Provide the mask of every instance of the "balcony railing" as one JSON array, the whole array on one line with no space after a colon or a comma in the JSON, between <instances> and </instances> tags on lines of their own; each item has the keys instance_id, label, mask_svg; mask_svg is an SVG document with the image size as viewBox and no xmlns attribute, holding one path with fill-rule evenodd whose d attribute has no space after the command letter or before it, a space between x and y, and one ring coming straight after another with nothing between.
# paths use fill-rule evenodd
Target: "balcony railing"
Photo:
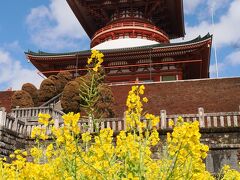
<instances>
[{"instance_id":1,"label":"balcony railing","mask_svg":"<svg viewBox=\"0 0 240 180\"><path fill-rule=\"evenodd\" d=\"M53 126L60 127L64 126L62 116L64 113L60 111L54 109L50 107L40 107L38 108L19 108L13 109L11 114L7 114L4 108L0 108L0 125L8 129L29 137L34 127L39 127L43 126L38 123L38 113L49 113L55 121ZM197 114L187 114L171 115L167 115L165 110L160 111L160 121L157 125L158 130L170 131L173 127L169 125L170 119L176 122L179 116L181 116L185 122L199 121L200 129L208 129L231 128L240 128L240 112L228 112L208 113L204 113L204 108L199 108ZM90 119L80 119L78 123L82 133L88 131L92 133L97 132L102 129L107 128L112 128L116 133L122 130L126 130L126 122L124 117L120 118L108 118L104 119L94 122ZM47 133L51 134L50 128L52 127L48 127ZM142 121L147 121L143 118Z\"/></svg>"}]
</instances>

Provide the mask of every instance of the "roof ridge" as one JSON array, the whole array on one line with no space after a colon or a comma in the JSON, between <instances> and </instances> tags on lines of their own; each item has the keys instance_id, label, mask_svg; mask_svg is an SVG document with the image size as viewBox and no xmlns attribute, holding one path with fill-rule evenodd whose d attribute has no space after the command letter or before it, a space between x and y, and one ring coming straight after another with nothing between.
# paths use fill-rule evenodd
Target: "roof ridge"
<instances>
[{"instance_id":1,"label":"roof ridge","mask_svg":"<svg viewBox=\"0 0 240 180\"><path fill-rule=\"evenodd\" d=\"M112 49L100 50L101 51L104 53L105 52L109 52L116 51L114 52L121 51L133 50L140 49L148 49L159 47L169 47L175 45L182 45L187 44L194 43L206 40L207 39L212 38L212 34L211 36L210 33L207 33L205 36L201 37L200 35L194 39L187 41L174 43L162 44L158 43L151 45L141 46L125 48ZM62 53L53 53L41 51L36 52L29 50L27 51L29 52L23 52L27 55L47 56L65 55L68 55L89 53L91 52L90 48L89 50L77 51L68 52Z\"/></svg>"}]
</instances>

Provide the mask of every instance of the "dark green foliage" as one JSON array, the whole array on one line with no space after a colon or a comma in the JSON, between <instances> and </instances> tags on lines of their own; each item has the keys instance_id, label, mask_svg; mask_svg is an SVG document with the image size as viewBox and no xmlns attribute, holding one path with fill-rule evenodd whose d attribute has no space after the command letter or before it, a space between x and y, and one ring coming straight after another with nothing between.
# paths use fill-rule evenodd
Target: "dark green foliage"
<instances>
[{"instance_id":1,"label":"dark green foliage","mask_svg":"<svg viewBox=\"0 0 240 180\"><path fill-rule=\"evenodd\" d=\"M79 83L76 81L70 81L65 87L62 94L61 101L61 105L65 113L72 112L76 112L74 113L80 112L80 106L81 100L79 96Z\"/></svg>"},{"instance_id":2,"label":"dark green foliage","mask_svg":"<svg viewBox=\"0 0 240 180\"><path fill-rule=\"evenodd\" d=\"M114 111L113 107L114 99L113 94L109 86L102 84L98 86L99 92L99 97L95 105L95 106L97 110L95 117L98 118L102 118L100 117L107 118L113 118L115 114Z\"/></svg>"},{"instance_id":3,"label":"dark green foliage","mask_svg":"<svg viewBox=\"0 0 240 180\"><path fill-rule=\"evenodd\" d=\"M86 75L82 77L76 79L76 81L78 81L80 85L80 91L81 105L82 109L85 113L89 115L90 114L95 118L99 119L105 117L112 117L114 116L114 112L112 108L112 104L114 100L111 90L108 86L103 84L104 76L104 71L100 69L100 72L94 73L96 72L91 71Z\"/></svg>"},{"instance_id":4,"label":"dark green foliage","mask_svg":"<svg viewBox=\"0 0 240 180\"><path fill-rule=\"evenodd\" d=\"M52 98L58 94L55 83L50 79L46 79L44 80L43 80L40 86L39 95L39 101L41 102L45 102Z\"/></svg>"},{"instance_id":5,"label":"dark green foliage","mask_svg":"<svg viewBox=\"0 0 240 180\"><path fill-rule=\"evenodd\" d=\"M64 72L59 72L57 75L58 81L60 82L60 86L58 88L60 89L57 91L62 92L65 86L68 82L72 80L72 74L66 71L62 71Z\"/></svg>"},{"instance_id":6,"label":"dark green foliage","mask_svg":"<svg viewBox=\"0 0 240 180\"><path fill-rule=\"evenodd\" d=\"M38 90L33 84L29 83L25 83L24 85L23 83L22 90L28 92L32 98L32 100L34 104L35 107L38 106L39 101L38 96Z\"/></svg>"},{"instance_id":7,"label":"dark green foliage","mask_svg":"<svg viewBox=\"0 0 240 180\"><path fill-rule=\"evenodd\" d=\"M65 72L60 72L56 75L52 75L47 78L51 80L55 83L56 89L58 94L62 92L65 86L72 78L72 74L68 72L64 71Z\"/></svg>"},{"instance_id":8,"label":"dark green foliage","mask_svg":"<svg viewBox=\"0 0 240 180\"><path fill-rule=\"evenodd\" d=\"M54 83L58 94L62 92L63 90L62 86L63 86L57 75L52 75L47 78L51 80L54 82Z\"/></svg>"},{"instance_id":9,"label":"dark green foliage","mask_svg":"<svg viewBox=\"0 0 240 180\"><path fill-rule=\"evenodd\" d=\"M31 95L27 92L23 90L19 90L21 91L17 91L13 94L12 99L12 108L16 108L18 106L22 108L33 107L34 105Z\"/></svg>"}]
</instances>

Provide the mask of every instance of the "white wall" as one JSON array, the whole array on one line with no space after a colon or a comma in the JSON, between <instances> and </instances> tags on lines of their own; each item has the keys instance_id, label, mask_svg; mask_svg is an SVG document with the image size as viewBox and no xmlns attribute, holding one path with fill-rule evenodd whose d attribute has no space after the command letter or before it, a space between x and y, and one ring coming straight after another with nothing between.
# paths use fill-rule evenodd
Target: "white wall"
<instances>
[{"instance_id":1,"label":"white wall","mask_svg":"<svg viewBox=\"0 0 240 180\"><path fill-rule=\"evenodd\" d=\"M97 45L98 46L93 47L92 49L102 50L109 49L127 48L131 47L144 46L156 44L160 44L158 42L145 39L131 38L124 38L126 39L122 39L110 40Z\"/></svg>"}]
</instances>

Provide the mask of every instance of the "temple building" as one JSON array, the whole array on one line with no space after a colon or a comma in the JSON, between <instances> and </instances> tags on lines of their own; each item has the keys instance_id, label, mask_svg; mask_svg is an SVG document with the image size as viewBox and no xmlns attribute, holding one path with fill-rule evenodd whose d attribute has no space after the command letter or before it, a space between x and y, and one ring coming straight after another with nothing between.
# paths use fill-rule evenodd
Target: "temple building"
<instances>
[{"instance_id":1,"label":"temple building","mask_svg":"<svg viewBox=\"0 0 240 180\"><path fill-rule=\"evenodd\" d=\"M72 10L91 40L90 48L100 50L105 55L103 66L106 73L106 83L152 82L181 80L209 78L209 70L212 36L208 34L203 37L198 37L188 42L170 43L170 40L178 38L184 37L185 33L183 11L183 4L182 0L160 0L146 1L142 0L134 1L123 0L119 1L103 1L97 0L93 1L79 0L67 0ZM56 74L61 71L67 71L72 72L73 76L80 76L86 74L86 60L91 55L91 50L74 52L60 53L35 52L29 51L25 53L29 61L38 69L40 73L47 77Z\"/></svg>"}]
</instances>

